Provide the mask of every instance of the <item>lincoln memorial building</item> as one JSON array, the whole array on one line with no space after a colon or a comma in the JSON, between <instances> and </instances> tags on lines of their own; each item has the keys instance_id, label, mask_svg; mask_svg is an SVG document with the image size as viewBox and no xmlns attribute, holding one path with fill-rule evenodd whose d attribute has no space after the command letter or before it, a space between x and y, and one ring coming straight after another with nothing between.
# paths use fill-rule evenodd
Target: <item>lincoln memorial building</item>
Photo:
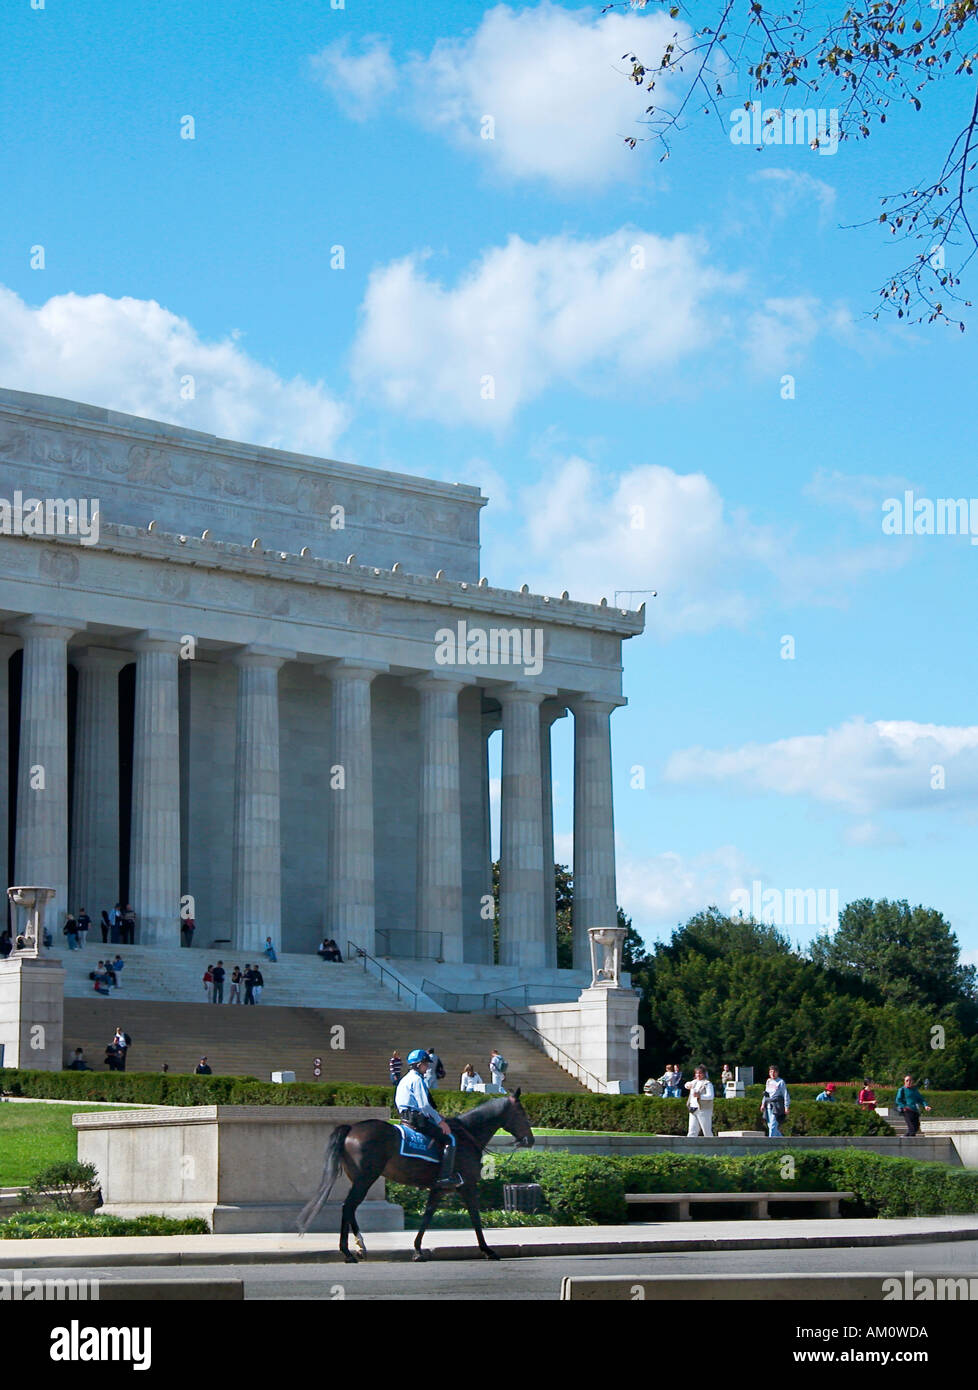
<instances>
[{"instance_id":1,"label":"lincoln memorial building","mask_svg":"<svg viewBox=\"0 0 978 1390\"><path fill-rule=\"evenodd\" d=\"M269 935L284 952L314 952L324 935L377 956L476 967L493 966L488 740L499 730L502 744L499 964L515 979L545 978L556 966L550 735L554 720L569 716L574 730L574 967L589 971L587 930L617 920L610 722L622 700L622 640L643 631L644 613L493 587L480 576L480 489L227 441L176 426L39 395L0 390L0 627L4 677L0 684L0 816L6 884L45 884L57 890L47 919L57 939L67 910L86 909L96 926L102 909L132 903L138 946L178 946L181 913L193 912L201 944L220 939L254 955Z\"/></svg>"}]
</instances>

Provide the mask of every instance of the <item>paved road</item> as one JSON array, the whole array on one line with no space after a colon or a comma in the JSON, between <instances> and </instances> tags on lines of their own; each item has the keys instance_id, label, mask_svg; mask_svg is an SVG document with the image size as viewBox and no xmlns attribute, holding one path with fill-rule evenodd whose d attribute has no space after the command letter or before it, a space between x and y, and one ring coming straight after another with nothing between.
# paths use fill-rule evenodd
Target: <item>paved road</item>
<instances>
[{"instance_id":1,"label":"paved road","mask_svg":"<svg viewBox=\"0 0 978 1390\"><path fill-rule=\"evenodd\" d=\"M379 1262L347 1266L335 1265L151 1266L121 1270L44 1269L44 1277L135 1278L228 1277L244 1279L246 1299L270 1300L389 1299L421 1300L435 1296L476 1300L556 1300L563 1274L591 1275L672 1273L857 1272L879 1272L885 1274L978 1275L978 1241L880 1248L740 1251L680 1254L515 1259L494 1264L480 1262L430 1261L423 1264Z\"/></svg>"}]
</instances>

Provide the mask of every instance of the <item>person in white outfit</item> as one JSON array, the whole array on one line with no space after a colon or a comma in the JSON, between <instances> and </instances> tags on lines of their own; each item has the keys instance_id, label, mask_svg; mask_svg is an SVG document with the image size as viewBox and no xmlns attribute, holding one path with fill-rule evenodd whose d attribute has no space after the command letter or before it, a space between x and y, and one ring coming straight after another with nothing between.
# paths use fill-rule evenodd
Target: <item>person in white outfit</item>
<instances>
[{"instance_id":1,"label":"person in white outfit","mask_svg":"<svg viewBox=\"0 0 978 1390\"><path fill-rule=\"evenodd\" d=\"M474 1090L477 1085L483 1085L482 1077L476 1072L471 1064L467 1064L461 1073L459 1089L463 1092Z\"/></svg>"},{"instance_id":2,"label":"person in white outfit","mask_svg":"<svg viewBox=\"0 0 978 1390\"><path fill-rule=\"evenodd\" d=\"M713 1108L715 1095L713 1084L709 1080L705 1067L697 1066L694 1071L694 1079L684 1084L688 1094L687 1106L689 1114L688 1137L712 1137Z\"/></svg>"}]
</instances>

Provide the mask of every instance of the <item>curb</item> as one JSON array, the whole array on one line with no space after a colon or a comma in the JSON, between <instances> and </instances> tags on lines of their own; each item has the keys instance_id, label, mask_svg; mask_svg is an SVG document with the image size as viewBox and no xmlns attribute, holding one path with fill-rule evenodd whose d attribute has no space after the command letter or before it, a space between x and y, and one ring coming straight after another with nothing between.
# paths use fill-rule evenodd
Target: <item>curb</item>
<instances>
[{"instance_id":1,"label":"curb","mask_svg":"<svg viewBox=\"0 0 978 1390\"><path fill-rule=\"evenodd\" d=\"M978 1229L843 1235L729 1237L681 1239L638 1237L585 1242L573 1239L499 1246L500 1259L521 1258L721 1252L737 1250L882 1247L978 1240ZM344 1263L339 1249L222 1250L129 1252L109 1249L103 1254L72 1254L67 1250L31 1256L30 1241L9 1242L18 1248L8 1256L0 1241L0 1268L24 1269L175 1266ZM471 1242L427 1248L428 1260L474 1260L482 1258L472 1236ZM368 1232L368 1263L409 1262L413 1257L413 1249L370 1251ZM118 1244L110 1238L99 1238L107 1247Z\"/></svg>"}]
</instances>

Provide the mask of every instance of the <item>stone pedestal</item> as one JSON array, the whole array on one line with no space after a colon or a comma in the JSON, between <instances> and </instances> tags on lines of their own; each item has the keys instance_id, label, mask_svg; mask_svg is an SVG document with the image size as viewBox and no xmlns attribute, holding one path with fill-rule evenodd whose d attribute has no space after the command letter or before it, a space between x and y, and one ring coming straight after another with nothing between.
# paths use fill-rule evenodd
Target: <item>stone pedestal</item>
<instances>
[{"instance_id":1,"label":"stone pedestal","mask_svg":"<svg viewBox=\"0 0 978 1390\"><path fill-rule=\"evenodd\" d=\"M606 1081L608 1091L633 1094L638 1092L638 1049L632 1045L634 1038L633 1030L638 1020L638 998L632 991L599 986L586 989L579 995L580 1021L580 1040L577 1060L587 1069Z\"/></svg>"},{"instance_id":2,"label":"stone pedestal","mask_svg":"<svg viewBox=\"0 0 978 1390\"><path fill-rule=\"evenodd\" d=\"M14 954L0 963L0 1043L3 1049L3 1066L8 1067L43 1070L61 1070L63 1066L63 1003L65 972L57 958L46 955L35 956Z\"/></svg>"},{"instance_id":3,"label":"stone pedestal","mask_svg":"<svg viewBox=\"0 0 978 1390\"><path fill-rule=\"evenodd\" d=\"M294 1232L298 1214L320 1185L327 1142L337 1124L354 1124L367 1119L387 1119L389 1112L383 1107L292 1107L202 1106L75 1114L72 1118L78 1137L78 1160L96 1165L106 1214L126 1216L154 1213L177 1217L204 1217L215 1233ZM403 1210L386 1201L384 1180L375 1182L356 1215L362 1231L404 1230ZM339 1231L342 1204L350 1189L342 1173L310 1230Z\"/></svg>"}]
</instances>

